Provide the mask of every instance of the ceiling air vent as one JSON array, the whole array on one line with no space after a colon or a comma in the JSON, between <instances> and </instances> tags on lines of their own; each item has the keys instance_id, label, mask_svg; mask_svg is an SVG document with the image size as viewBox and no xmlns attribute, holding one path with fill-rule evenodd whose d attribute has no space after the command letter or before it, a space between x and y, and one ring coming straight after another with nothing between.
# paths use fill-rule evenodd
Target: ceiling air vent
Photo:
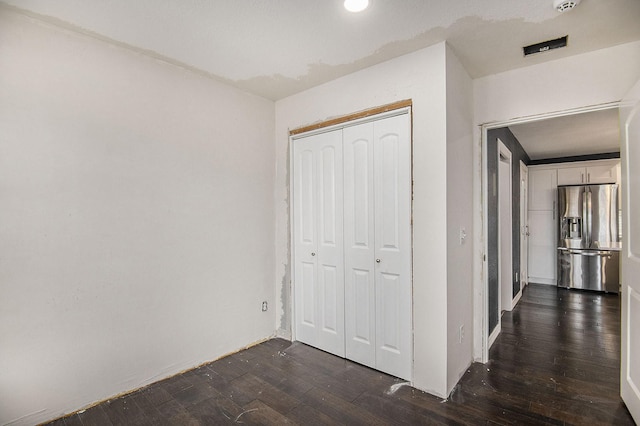
<instances>
[{"instance_id":1,"label":"ceiling air vent","mask_svg":"<svg viewBox=\"0 0 640 426\"><path fill-rule=\"evenodd\" d=\"M523 47L524 56L532 55L531 54L543 52L567 46L568 35L560 38L539 43Z\"/></svg>"},{"instance_id":2,"label":"ceiling air vent","mask_svg":"<svg viewBox=\"0 0 640 426\"><path fill-rule=\"evenodd\" d=\"M570 10L577 6L580 2L580 0L554 0L554 6L558 12L565 12Z\"/></svg>"}]
</instances>

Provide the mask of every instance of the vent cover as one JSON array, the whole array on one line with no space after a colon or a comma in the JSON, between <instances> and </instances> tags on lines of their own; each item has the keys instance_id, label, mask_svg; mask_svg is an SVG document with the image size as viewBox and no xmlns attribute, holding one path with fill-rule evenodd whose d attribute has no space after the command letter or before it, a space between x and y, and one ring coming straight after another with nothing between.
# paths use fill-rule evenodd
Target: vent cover
<instances>
[{"instance_id":1,"label":"vent cover","mask_svg":"<svg viewBox=\"0 0 640 426\"><path fill-rule=\"evenodd\" d=\"M547 51L567 46L568 36L564 36L556 39L543 42L523 47L524 56Z\"/></svg>"},{"instance_id":2,"label":"vent cover","mask_svg":"<svg viewBox=\"0 0 640 426\"><path fill-rule=\"evenodd\" d=\"M558 12L564 12L572 9L580 3L580 0L555 0L554 2L554 6Z\"/></svg>"}]
</instances>

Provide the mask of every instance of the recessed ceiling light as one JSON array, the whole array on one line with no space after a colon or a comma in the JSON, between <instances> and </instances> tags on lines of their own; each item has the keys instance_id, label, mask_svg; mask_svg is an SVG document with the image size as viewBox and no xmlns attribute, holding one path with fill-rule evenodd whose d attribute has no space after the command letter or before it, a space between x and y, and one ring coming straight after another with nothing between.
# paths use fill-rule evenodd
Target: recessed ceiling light
<instances>
[{"instance_id":1,"label":"recessed ceiling light","mask_svg":"<svg viewBox=\"0 0 640 426\"><path fill-rule=\"evenodd\" d=\"M345 9L351 12L360 12L364 10L368 7L369 3L369 0L345 0L344 5Z\"/></svg>"}]
</instances>

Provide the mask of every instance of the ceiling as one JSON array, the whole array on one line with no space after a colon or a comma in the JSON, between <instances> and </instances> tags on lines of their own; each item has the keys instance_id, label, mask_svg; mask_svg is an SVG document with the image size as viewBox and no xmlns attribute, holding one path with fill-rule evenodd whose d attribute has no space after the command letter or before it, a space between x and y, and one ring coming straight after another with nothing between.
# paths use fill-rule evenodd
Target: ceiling
<instances>
[{"instance_id":1,"label":"ceiling","mask_svg":"<svg viewBox=\"0 0 640 426\"><path fill-rule=\"evenodd\" d=\"M616 152L620 152L619 116L617 108L603 110L573 115L509 126L509 128L532 160Z\"/></svg>"},{"instance_id":2,"label":"ceiling","mask_svg":"<svg viewBox=\"0 0 640 426\"><path fill-rule=\"evenodd\" d=\"M0 12L11 10L174 64L269 99L277 100L375 64L446 40L473 79L480 77L633 41L640 40L640 0L584 0L573 10L560 14L553 7L553 0L370 0L370 8L358 14L347 12L342 6L343 0L17 0L0 0ZM555 123L530 123L511 128L532 158L555 152L562 156L570 151L560 149L559 128L581 128L580 134L571 132L573 140L578 140L585 151L592 149L588 138L597 134L611 136L610 119L604 119L601 130L590 128L596 121L577 117L560 119ZM557 38L569 35L568 47L523 57L522 46ZM554 138L547 136L551 128L555 129Z\"/></svg>"},{"instance_id":3,"label":"ceiling","mask_svg":"<svg viewBox=\"0 0 640 426\"><path fill-rule=\"evenodd\" d=\"M375 64L446 40L471 76L475 78L640 39L640 0L584 0L572 11L561 14L554 9L552 0L370 0L370 7L357 15L342 8L343 0L30 0L0 0L12 8L46 21L151 55L224 81L237 87L270 99L276 100ZM523 57L522 46L557 38L569 34L569 45L565 48Z\"/></svg>"}]
</instances>

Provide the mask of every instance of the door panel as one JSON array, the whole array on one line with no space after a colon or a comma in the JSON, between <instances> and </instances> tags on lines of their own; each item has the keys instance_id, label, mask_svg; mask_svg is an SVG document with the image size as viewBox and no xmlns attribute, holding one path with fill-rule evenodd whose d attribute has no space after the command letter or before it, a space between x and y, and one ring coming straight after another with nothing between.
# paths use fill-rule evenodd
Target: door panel
<instances>
[{"instance_id":1,"label":"door panel","mask_svg":"<svg viewBox=\"0 0 640 426\"><path fill-rule=\"evenodd\" d=\"M345 208L344 212L345 228L351 230L345 236L345 267L347 279L345 283L345 303L347 307L345 313L346 357L368 366L375 367L375 322L374 243L374 224L373 159L374 152L373 141L373 123L365 123L360 125L345 128L343 132L343 141L345 168L344 173L345 197L344 204Z\"/></svg>"},{"instance_id":2,"label":"door panel","mask_svg":"<svg viewBox=\"0 0 640 426\"><path fill-rule=\"evenodd\" d=\"M399 226L399 182L399 158L400 143L399 139L401 135L394 133L386 133L378 137L377 161L376 168L378 178L376 184L379 189L379 198L382 202L377 204L378 209L375 210L379 213L376 219L377 230L376 235L379 239L377 246L379 250L399 250L399 242L398 238Z\"/></svg>"},{"instance_id":3,"label":"door panel","mask_svg":"<svg viewBox=\"0 0 640 426\"><path fill-rule=\"evenodd\" d=\"M375 228L376 314L376 363L378 369L401 378L410 379L412 368L411 321L412 303L411 272L411 157L409 116L403 115L374 122L374 141Z\"/></svg>"},{"instance_id":4,"label":"door panel","mask_svg":"<svg viewBox=\"0 0 640 426\"><path fill-rule=\"evenodd\" d=\"M341 197L341 188L338 188L337 176L342 172L337 170L336 162L340 156L337 152L337 147L333 146L323 146L319 158L320 164L318 169L320 173L318 181L319 185L319 191L320 213L319 217L320 235L320 243L325 247L337 248L337 233L341 232L341 228L342 212L337 210L337 205L340 201Z\"/></svg>"},{"instance_id":5,"label":"door panel","mask_svg":"<svg viewBox=\"0 0 640 426\"><path fill-rule=\"evenodd\" d=\"M299 235L298 243L315 245L315 205L314 201L315 183L315 164L313 151L307 147L301 147L298 160L300 173L297 180L298 194L299 203L298 208L297 215Z\"/></svg>"},{"instance_id":6,"label":"door panel","mask_svg":"<svg viewBox=\"0 0 640 426\"><path fill-rule=\"evenodd\" d=\"M384 303L380 303L380 310L379 314L382 327L381 333L377 333L380 337L379 346L382 351L391 351L394 355L399 354L401 348L400 341L400 337L402 333L400 321L401 296L400 285L400 277L395 274L390 274L382 273L380 276L380 292L384 299Z\"/></svg>"},{"instance_id":7,"label":"door panel","mask_svg":"<svg viewBox=\"0 0 640 426\"><path fill-rule=\"evenodd\" d=\"M372 302L373 298L373 277L371 271L366 271L353 269L352 282L355 295L355 300L365 301L367 303L358 303L349 306L349 310L353 310L353 321L354 331L346 335L364 346L347 344L347 355L356 353L360 360L367 365L374 366L374 337L373 320L375 307Z\"/></svg>"},{"instance_id":8,"label":"door panel","mask_svg":"<svg viewBox=\"0 0 640 426\"><path fill-rule=\"evenodd\" d=\"M294 160L294 177L293 181L294 201L294 274L296 317L296 339L340 356L344 356L344 259L342 210L343 206L342 157L341 130L311 136L293 142Z\"/></svg>"},{"instance_id":9,"label":"door panel","mask_svg":"<svg viewBox=\"0 0 640 426\"><path fill-rule=\"evenodd\" d=\"M309 333L315 334L316 318L315 312L316 274L315 262L301 262L301 269L300 292L303 301L302 305L302 311L300 316L302 320L302 325L310 328ZM299 330L299 333L303 333L306 335L308 329Z\"/></svg>"},{"instance_id":10,"label":"door panel","mask_svg":"<svg viewBox=\"0 0 640 426\"><path fill-rule=\"evenodd\" d=\"M344 174L350 178L346 183L348 187L348 198L349 204L344 207L349 209L351 221L349 223L352 227L353 235L352 246L357 246L364 249L371 248L370 242L373 235L371 231L371 221L373 217L371 210L373 206L371 178L372 178L372 153L371 140L364 135L359 138L349 128L346 132L345 152L349 155L350 161L346 164L351 165L351 169L346 170ZM354 137L357 138L350 142L347 138Z\"/></svg>"},{"instance_id":11,"label":"door panel","mask_svg":"<svg viewBox=\"0 0 640 426\"><path fill-rule=\"evenodd\" d=\"M640 217L640 80L623 100L620 110L621 129L622 187L623 248L622 255L622 319L621 342L622 351L621 364L621 396L636 423L640 423L640 279L640 223L637 218Z\"/></svg>"},{"instance_id":12,"label":"door panel","mask_svg":"<svg viewBox=\"0 0 640 426\"><path fill-rule=\"evenodd\" d=\"M301 341L312 344L317 341L316 292L317 284L316 258L310 254L316 252L316 209L315 205L316 169L315 155L311 141L301 141L295 146L294 158L296 174L293 181L296 203L294 207L294 226L295 264L294 271L296 287L296 337Z\"/></svg>"},{"instance_id":13,"label":"door panel","mask_svg":"<svg viewBox=\"0 0 640 426\"><path fill-rule=\"evenodd\" d=\"M323 333L328 333L331 337L339 333L338 326L341 322L338 317L338 305L343 302L342 297L338 297L339 278L337 268L332 265L322 265L319 269L319 280L321 287L319 292L322 296L323 301L322 305L322 315L320 319Z\"/></svg>"}]
</instances>

